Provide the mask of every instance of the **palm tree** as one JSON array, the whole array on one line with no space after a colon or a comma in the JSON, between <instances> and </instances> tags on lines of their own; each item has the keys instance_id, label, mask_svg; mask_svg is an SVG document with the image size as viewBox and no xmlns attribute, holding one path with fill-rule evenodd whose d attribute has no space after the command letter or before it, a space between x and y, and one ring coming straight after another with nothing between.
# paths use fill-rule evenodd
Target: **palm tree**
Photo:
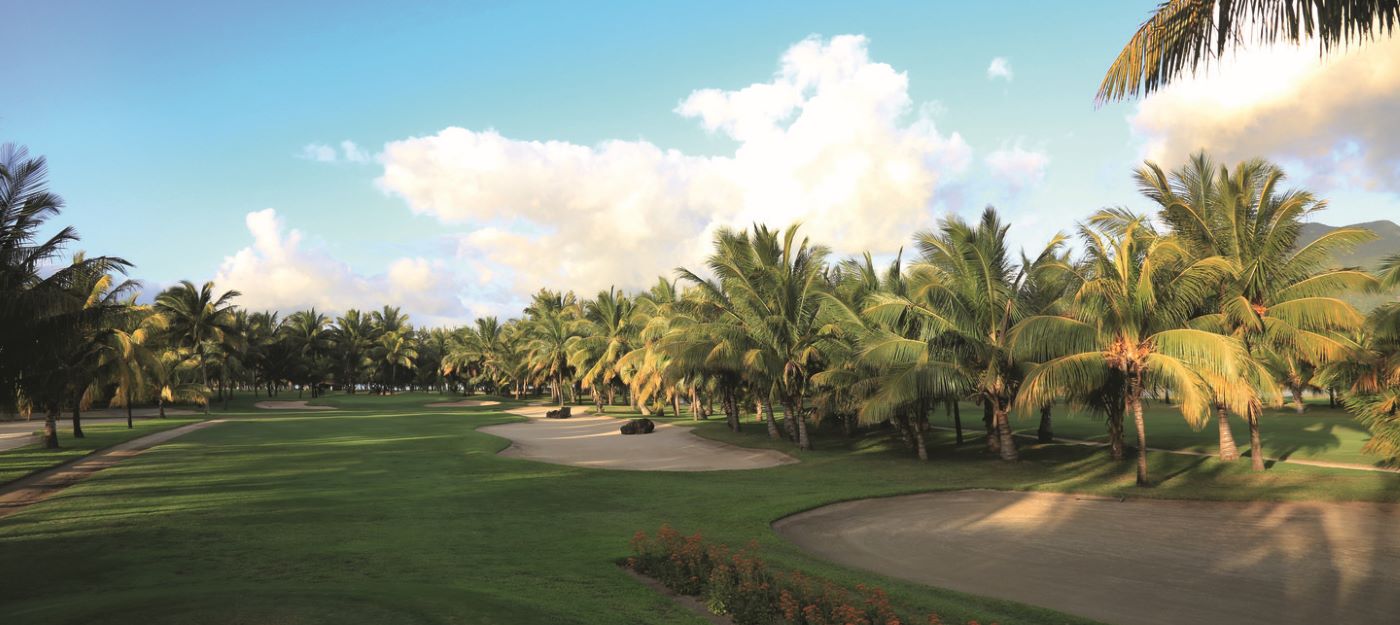
<instances>
[{"instance_id":1,"label":"palm tree","mask_svg":"<svg viewBox=\"0 0 1400 625\"><path fill-rule=\"evenodd\" d=\"M1400 302L1391 302L1372 311L1362 329L1356 333L1355 348L1350 358L1335 360L1322 367L1318 374L1318 381L1330 387L1342 387L1346 392L1342 403L1373 435L1362 449L1393 463L1400 459ZM1387 258L1376 274L1383 288L1392 289L1400 285L1400 253Z\"/></svg>"},{"instance_id":2,"label":"palm tree","mask_svg":"<svg viewBox=\"0 0 1400 625\"><path fill-rule=\"evenodd\" d=\"M1101 103L1153 92L1182 75L1219 60L1228 51L1246 44L1282 41L1297 44L1316 39L1323 53L1357 42L1367 41L1391 34L1400 18L1400 2L1386 0L1163 0L1151 17L1142 24L1110 66L1098 90L1097 100Z\"/></svg>"},{"instance_id":3,"label":"palm tree","mask_svg":"<svg viewBox=\"0 0 1400 625\"><path fill-rule=\"evenodd\" d=\"M526 327L526 340L525 347L532 372L541 379L550 380L555 398L561 408L565 403L565 379L570 376L569 355L571 342L582 335L584 325L581 320L573 318L562 309L544 309L539 311Z\"/></svg>"},{"instance_id":4,"label":"palm tree","mask_svg":"<svg viewBox=\"0 0 1400 625\"><path fill-rule=\"evenodd\" d=\"M1007 227L989 206L975 226L953 216L942 221L938 232L924 232L916 236L923 257L911 267L906 295L873 293L863 314L875 323L861 357L864 363L881 371L877 390L862 407L863 420L876 421L912 409L920 431L928 410L938 403L972 394L983 405L988 427L988 447L1009 462L1018 458L1009 418L1022 376L1023 364L1007 346L1009 331L1027 315L1031 296L1042 296L1027 285L1027 274L1067 270L1057 253L1063 239L1057 234L1035 260L1017 264L1006 246Z\"/></svg>"},{"instance_id":5,"label":"palm tree","mask_svg":"<svg viewBox=\"0 0 1400 625\"><path fill-rule=\"evenodd\" d=\"M597 298L584 304L584 317L588 323L584 330L584 334L573 339L569 361L572 366L580 372L580 378L583 388L591 391L599 412L604 412L604 401L612 405L614 384L618 378L617 364L619 360L632 350L640 330L635 321L634 302L620 291L610 288L599 292Z\"/></svg>"},{"instance_id":6,"label":"palm tree","mask_svg":"<svg viewBox=\"0 0 1400 625\"><path fill-rule=\"evenodd\" d=\"M386 393L392 393L396 388L397 373L400 366L411 370L415 365L415 361L418 357L418 351L411 335L407 332L399 331L397 332L386 332L380 335L376 348L378 359L381 363L389 367L389 372L384 389Z\"/></svg>"},{"instance_id":7,"label":"palm tree","mask_svg":"<svg viewBox=\"0 0 1400 625\"><path fill-rule=\"evenodd\" d=\"M716 280L706 281L688 269L679 269L681 277L697 285L711 304L716 306L750 337L755 347L745 358L751 368L762 371L783 403L790 434L794 434L800 449L812 449L805 416L804 399L820 353L816 346L822 339L820 314L825 288L824 263L829 249L797 238L799 226L794 225L781 232L756 224L750 233L721 230L716 236L715 249L707 263Z\"/></svg>"},{"instance_id":8,"label":"palm tree","mask_svg":"<svg viewBox=\"0 0 1400 625\"><path fill-rule=\"evenodd\" d=\"M209 410L208 358L219 346L236 339L232 300L241 294L231 289L215 297L213 282L206 282L198 288L191 281L182 281L177 285L168 289L157 296L154 307L157 312L165 317L165 325L175 344L188 350L192 353L199 367L205 415Z\"/></svg>"},{"instance_id":9,"label":"palm tree","mask_svg":"<svg viewBox=\"0 0 1400 625\"><path fill-rule=\"evenodd\" d=\"M94 316L106 313L102 307L92 308L74 294L77 285L90 284L106 275L123 272L131 265L118 257L81 257L50 272L66 246L79 240L76 231L67 226L45 239L39 236L48 219L60 213L64 201L47 190L47 165L42 157L30 158L26 149L8 143L0 147L0 326L6 329L0 333L0 411L12 413L35 405L45 411L45 445L57 448L57 419L59 407L73 382L67 372L84 327L91 327Z\"/></svg>"},{"instance_id":10,"label":"palm tree","mask_svg":"<svg viewBox=\"0 0 1400 625\"><path fill-rule=\"evenodd\" d=\"M1143 194L1159 206L1159 217L1191 253L1199 258L1220 257L1231 263L1232 277L1220 282L1195 327L1228 334L1241 340L1252 358L1270 364L1276 378L1293 390L1299 409L1303 408L1301 394L1312 369L1346 355L1351 347L1343 335L1359 329L1364 317L1337 295L1376 288L1376 278L1353 268L1322 268L1337 253L1376 236L1361 228L1336 228L1304 246L1298 244L1303 220L1326 208L1326 203L1303 190L1280 190L1285 177L1281 169L1263 160L1245 161L1230 169L1215 164L1204 152L1195 154L1185 166L1167 174L1154 163L1148 162L1134 174ZM1251 434L1251 458L1254 470L1264 469L1259 419L1264 401L1278 401L1270 383L1270 388L1243 403ZM1215 387L1222 460L1233 460L1235 445L1225 417L1223 394L1241 394L1245 390Z\"/></svg>"},{"instance_id":11,"label":"palm tree","mask_svg":"<svg viewBox=\"0 0 1400 625\"><path fill-rule=\"evenodd\" d=\"M1211 297L1214 285L1232 275L1229 262L1221 257L1194 258L1177 241L1154 232L1144 218L1117 211L1103 211L1078 229L1085 253L1082 279L1073 300L1071 316L1037 315L1022 321L1012 332L1011 344L1026 357L1042 363L1032 369L1020 389L1018 408L1025 413L1057 400L1092 401L1107 388L1122 389L1118 401L1133 418L1137 435L1137 484L1149 485L1145 423L1142 414L1142 394L1149 388L1170 388L1179 400L1178 409L1191 424L1201 426L1209 416L1210 394L1201 371L1227 380L1241 375L1244 351L1237 339L1188 327L1188 315Z\"/></svg>"},{"instance_id":12,"label":"palm tree","mask_svg":"<svg viewBox=\"0 0 1400 625\"><path fill-rule=\"evenodd\" d=\"M311 386L313 399L319 395L319 388L324 379L321 373L325 355L331 347L332 335L329 317L313 308L305 311L298 311L289 315L282 327L286 339L298 357L300 385L304 389L307 385Z\"/></svg>"}]
</instances>

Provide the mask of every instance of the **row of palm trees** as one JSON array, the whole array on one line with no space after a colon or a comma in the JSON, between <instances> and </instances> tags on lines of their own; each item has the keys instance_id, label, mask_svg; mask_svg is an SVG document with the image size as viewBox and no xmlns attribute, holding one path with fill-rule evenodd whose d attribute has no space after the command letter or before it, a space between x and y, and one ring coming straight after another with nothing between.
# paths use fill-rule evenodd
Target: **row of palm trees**
<instances>
[{"instance_id":1,"label":"row of palm trees","mask_svg":"<svg viewBox=\"0 0 1400 625\"><path fill-rule=\"evenodd\" d=\"M644 413L680 412L685 402L696 418L708 417L717 403L734 430L749 406L774 438L790 438L800 449L812 448L812 426L832 422L846 431L887 424L900 434L919 458L926 458L929 415L940 407L953 414L961 443L961 402L981 406L987 449L1010 461L1019 457L1012 420L1039 413L1042 441L1053 437L1050 415L1055 404L1087 408L1105 417L1113 458L1124 459L1126 422L1132 421L1138 450L1147 448L1143 404L1149 397L1160 397L1196 428L1217 423L1222 461L1241 457L1228 423L1231 414L1249 423L1252 467L1264 469L1260 430L1264 408L1290 400L1301 410L1307 389L1335 390L1378 433L1369 448L1391 458L1400 447L1400 427L1396 427L1400 304L1390 304L1363 316L1346 297L1400 284L1397 257L1382 268L1333 267L1335 254L1375 236L1364 229L1340 228L1306 243L1300 241L1302 224L1327 205L1305 190L1283 188L1283 171L1260 159L1224 168L1200 153L1172 172L1149 163L1134 174L1143 195L1158 207L1153 216L1113 208L1099 211L1079 225L1073 239L1057 235L1033 256L1014 254L1007 246L1008 225L990 208L974 223L951 217L916 237L917 257L878 268L871 256L832 262L828 249L800 237L798 228L721 230L704 269L678 269L678 278L631 296L610 289L584 301L570 293L540 292L519 320L484 319L453 334L443 368L517 390L543 384L560 403L587 393L601 411L620 394ZM1147 457L1137 453L1138 482L1149 483Z\"/></svg>"},{"instance_id":2,"label":"row of palm trees","mask_svg":"<svg viewBox=\"0 0 1400 625\"><path fill-rule=\"evenodd\" d=\"M1090 409L1105 418L1113 459L1125 458L1125 423L1131 418L1139 450L1147 445L1142 402L1158 396L1198 428L1217 422L1222 461L1240 457L1228 423L1231 414L1249 423L1253 467L1263 469L1260 436L1262 409L1290 398L1299 406L1310 387L1339 391L1346 405L1376 432L1369 449L1391 458L1399 452L1400 304L1361 314L1345 296L1400 284L1400 264L1395 257L1383 268L1332 268L1333 255L1374 235L1345 227L1300 245L1301 225L1326 204L1304 190L1284 189L1282 170L1262 160L1221 167L1202 153L1170 173L1149 162L1134 174L1155 215L1103 209L1080 224L1073 236L1056 235L1032 256L1008 248L1008 227L991 207L972 223L953 216L915 237L915 255L877 266L872 256L835 260L827 248L802 238L798 227L719 231L705 267L683 268L640 293L605 290L590 299L542 289L518 319L482 318L461 328L415 329L397 308L371 312L249 312L234 305L238 294L183 282L163 292L150 305L138 304L121 258L78 256L55 268L63 247L77 240L69 228L41 242L36 233L62 202L44 189L43 160L8 146L0 156L0 324L17 330L0 339L0 410L44 412L51 444L59 411L72 409L75 435L81 436L80 410L99 403L120 407L141 403L227 402L236 388L274 396L285 389L390 392L403 388L515 394L546 390L556 402L589 401L600 411L623 403L649 414L690 412L695 419L721 413L735 431L750 411L773 436L810 450L815 427L853 434L860 428L888 427L924 460L931 413L942 408L953 416L958 443L965 439L960 409L968 403L981 407L985 446L1004 460L1019 458L1012 421L1039 414L1041 440L1053 438L1051 415L1056 404ZM1138 453L1138 481L1148 483L1146 456Z\"/></svg>"}]
</instances>

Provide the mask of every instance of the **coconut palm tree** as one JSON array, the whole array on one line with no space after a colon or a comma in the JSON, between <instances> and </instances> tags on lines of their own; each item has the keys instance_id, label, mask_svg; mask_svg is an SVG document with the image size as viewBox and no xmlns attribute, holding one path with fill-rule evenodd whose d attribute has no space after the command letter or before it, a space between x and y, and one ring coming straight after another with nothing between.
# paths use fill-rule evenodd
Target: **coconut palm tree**
<instances>
[{"instance_id":1,"label":"coconut palm tree","mask_svg":"<svg viewBox=\"0 0 1400 625\"><path fill-rule=\"evenodd\" d=\"M595 299L584 303L584 317L587 322L583 335L573 338L569 362L580 374L580 381L584 389L590 390L600 413L604 411L604 402L611 406L614 399L613 393L618 375L617 365L619 360L632 350L640 332L634 313L635 302L617 289L610 288L606 291L600 291Z\"/></svg>"},{"instance_id":2,"label":"coconut palm tree","mask_svg":"<svg viewBox=\"0 0 1400 625\"><path fill-rule=\"evenodd\" d=\"M1280 188L1286 178L1281 169L1264 160L1240 162L1233 169L1216 165L1204 152L1193 155L1186 165L1168 174L1154 163L1148 162L1134 174L1142 193L1159 206L1159 218L1170 227L1174 236L1197 258L1222 257L1232 265L1232 279L1221 281L1194 327L1230 334L1241 340L1253 359L1268 364L1276 379L1292 390L1299 409L1308 378L1316 367L1347 355L1352 347L1344 336L1360 328L1364 317L1338 295L1375 289L1376 278L1356 268L1323 268L1338 252L1374 238L1374 233L1360 228L1336 228L1304 246L1298 244L1303 221L1327 206L1307 191ZM1260 424L1263 403L1281 401L1270 384L1258 397L1243 403L1251 434L1251 458L1254 470L1263 470ZM1225 419L1224 398L1216 398L1222 460L1233 460L1234 441ZM1244 393L1243 389L1216 388L1215 395Z\"/></svg>"},{"instance_id":3,"label":"coconut palm tree","mask_svg":"<svg viewBox=\"0 0 1400 625\"><path fill-rule=\"evenodd\" d=\"M1317 377L1321 384L1344 389L1343 405L1373 434L1362 449L1393 463L1400 459L1400 302L1391 302L1372 311L1363 327L1356 334L1356 348L1349 358L1332 361L1320 369ZM1400 286L1400 253L1388 258L1375 273L1383 288L1392 289Z\"/></svg>"},{"instance_id":4,"label":"coconut palm tree","mask_svg":"<svg viewBox=\"0 0 1400 625\"><path fill-rule=\"evenodd\" d=\"M42 157L31 158L26 149L10 144L0 145L0 326L6 329L0 333L0 412L12 413L38 407L45 411L45 446L57 448L57 417L61 402L70 396L75 381L70 374L70 366L83 364L80 355L86 328L92 328L101 316L110 312L106 306L91 306L79 293L107 275L123 273L130 264L120 258L103 256L81 256L66 264L57 262L66 247L79 239L75 230L68 226L43 239L40 234L47 221L61 212L63 199L47 190L47 164Z\"/></svg>"},{"instance_id":5,"label":"coconut palm tree","mask_svg":"<svg viewBox=\"0 0 1400 625\"><path fill-rule=\"evenodd\" d=\"M392 393L397 387L397 380L399 368L413 369L418 356L418 351L416 343L410 332L398 331L396 332L386 332L380 335L375 350L379 362L389 368L384 389L385 393Z\"/></svg>"},{"instance_id":6,"label":"coconut palm tree","mask_svg":"<svg viewBox=\"0 0 1400 625\"><path fill-rule=\"evenodd\" d=\"M1111 64L1099 88L1097 99L1101 103L1153 92L1181 76L1218 61L1226 52L1247 44L1283 42L1298 44L1314 40L1324 54L1337 48L1391 34L1400 18L1400 3L1389 0L1163 0L1150 18L1143 23Z\"/></svg>"},{"instance_id":7,"label":"coconut palm tree","mask_svg":"<svg viewBox=\"0 0 1400 625\"><path fill-rule=\"evenodd\" d=\"M569 355L572 341L583 334L585 322L574 317L562 308L544 308L536 310L534 318L525 325L525 348L531 372L540 379L549 380L555 400L561 408L566 402L565 380L571 379L572 369L569 364Z\"/></svg>"},{"instance_id":8,"label":"coconut palm tree","mask_svg":"<svg viewBox=\"0 0 1400 625\"><path fill-rule=\"evenodd\" d=\"M232 300L240 295L239 291L230 290L216 296L213 282L206 282L197 288L191 281L182 281L177 285L168 289L156 297L154 309L165 318L164 324L174 344L189 350L197 363L203 388L205 415L209 410L208 360L221 344L227 344L237 340Z\"/></svg>"},{"instance_id":9,"label":"coconut palm tree","mask_svg":"<svg viewBox=\"0 0 1400 625\"><path fill-rule=\"evenodd\" d=\"M332 345L333 334L328 316L313 309L298 311L288 316L281 329L298 359L300 388L311 387L313 399L319 395L319 388L324 379L320 374L325 365L324 360Z\"/></svg>"},{"instance_id":10,"label":"coconut palm tree","mask_svg":"<svg viewBox=\"0 0 1400 625\"><path fill-rule=\"evenodd\" d=\"M752 339L754 347L745 357L750 369L761 371L783 403L788 426L800 449L812 449L805 416L804 400L820 354L817 345L822 339L820 314L826 288L824 265L829 250L804 238L797 241L799 226L794 225L781 232L756 224L749 233L723 229L716 235L715 250L706 263L716 279L708 282L693 271L679 269L681 277L697 285L709 302L716 306Z\"/></svg>"},{"instance_id":11,"label":"coconut palm tree","mask_svg":"<svg viewBox=\"0 0 1400 625\"><path fill-rule=\"evenodd\" d=\"M1028 314L1029 296L1041 294L1027 285L1028 274L1068 271L1057 254L1063 239L1056 235L1035 260L1017 264L1006 245L1007 226L990 206L974 226L952 216L942 221L937 232L923 232L916 236L922 257L910 267L907 295L873 293L863 314L875 323L861 357L866 364L882 372L877 390L862 407L863 421L878 421L911 408L920 424L935 404L970 394L982 404L988 419L988 447L1009 462L1018 458L1009 418L1025 366L1008 347L1009 330Z\"/></svg>"},{"instance_id":12,"label":"coconut palm tree","mask_svg":"<svg viewBox=\"0 0 1400 625\"><path fill-rule=\"evenodd\" d=\"M1221 257L1195 258L1176 240L1158 235L1144 218L1121 211L1103 211L1078 229L1086 257L1070 315L1036 315L1016 325L1010 340L1015 350L1040 364L1033 368L1019 390L1018 409L1025 413L1057 400L1091 401L1107 387L1120 388L1123 413L1133 417L1137 435L1137 484L1149 485L1145 424L1142 415L1142 394L1149 388L1170 388L1179 401L1178 409L1192 425L1203 425L1210 412L1210 394L1201 372L1227 379L1241 375L1244 350L1238 339L1188 327L1188 315L1211 297L1214 285L1232 275L1230 263Z\"/></svg>"}]
</instances>

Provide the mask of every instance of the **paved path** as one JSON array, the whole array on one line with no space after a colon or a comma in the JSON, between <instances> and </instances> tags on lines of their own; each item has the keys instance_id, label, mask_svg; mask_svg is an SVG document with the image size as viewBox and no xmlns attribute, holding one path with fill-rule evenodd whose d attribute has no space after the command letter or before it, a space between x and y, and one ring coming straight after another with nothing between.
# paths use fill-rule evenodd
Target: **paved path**
<instances>
[{"instance_id":1,"label":"paved path","mask_svg":"<svg viewBox=\"0 0 1400 625\"><path fill-rule=\"evenodd\" d=\"M1028 603L1120 625L1233 625L1394 624L1400 611L1400 509L1394 504L1229 502L1125 500L1042 493L963 491L855 501L826 506L777 521L774 530L803 549L846 565L945 588Z\"/></svg>"},{"instance_id":2,"label":"paved path","mask_svg":"<svg viewBox=\"0 0 1400 625\"><path fill-rule=\"evenodd\" d=\"M124 459L138 455L150 448L190 432L224 422L221 418L180 426L127 441L82 457L78 460L61 465L0 486L0 518L11 514L27 506L48 498L96 472L109 467Z\"/></svg>"},{"instance_id":3,"label":"paved path","mask_svg":"<svg viewBox=\"0 0 1400 625\"><path fill-rule=\"evenodd\" d=\"M605 416L590 416L579 413L569 419L543 419L550 406L531 406L507 411L532 418L527 422L481 427L479 431L510 439L513 443L501 455L567 465L608 469L664 471L701 471L766 468L796 462L792 457L777 451L748 449L700 438L686 428L658 422L652 434L625 436L618 433L623 420Z\"/></svg>"}]
</instances>

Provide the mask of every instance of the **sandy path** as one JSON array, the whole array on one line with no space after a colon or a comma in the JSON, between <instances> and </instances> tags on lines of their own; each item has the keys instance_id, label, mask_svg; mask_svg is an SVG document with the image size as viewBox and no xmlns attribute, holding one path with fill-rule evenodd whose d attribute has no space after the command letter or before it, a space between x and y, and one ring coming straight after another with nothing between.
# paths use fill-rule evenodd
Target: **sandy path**
<instances>
[{"instance_id":1,"label":"sandy path","mask_svg":"<svg viewBox=\"0 0 1400 625\"><path fill-rule=\"evenodd\" d=\"M469 407L492 406L499 405L500 401L488 400L479 400L466 399L453 402L440 402L427 404L426 407L435 408L458 407Z\"/></svg>"},{"instance_id":2,"label":"sandy path","mask_svg":"<svg viewBox=\"0 0 1400 625\"><path fill-rule=\"evenodd\" d=\"M257 402L254 406L261 409L274 410L336 410L336 407L316 405L316 406L308 405L308 401L284 401L270 400Z\"/></svg>"},{"instance_id":3,"label":"sandy path","mask_svg":"<svg viewBox=\"0 0 1400 625\"><path fill-rule=\"evenodd\" d=\"M1347 623L1353 625L1394 623L1400 602L1400 506L1384 504L1154 501L1105 499L1060 494L964 491L845 502L788 517L774 523L775 531L801 548L842 564L954 590L1024 602L1121 625L1163 625L1183 623L1214 625Z\"/></svg>"},{"instance_id":4,"label":"sandy path","mask_svg":"<svg viewBox=\"0 0 1400 625\"><path fill-rule=\"evenodd\" d=\"M701 438L684 428L658 422L653 434L625 436L618 433L623 420L605 416L586 416L580 410L570 420L543 419L550 406L512 409L508 412L532 418L527 422L482 427L479 431L510 439L513 444L500 455L591 468L660 471L701 471L766 468L796 462L794 458L777 451L745 449Z\"/></svg>"},{"instance_id":5,"label":"sandy path","mask_svg":"<svg viewBox=\"0 0 1400 625\"><path fill-rule=\"evenodd\" d=\"M209 420L173 428L127 441L82 457L78 460L45 470L12 482L0 487L0 518L13 513L23 508L48 498L96 472L109 467L124 459L138 455L150 448L193 431L218 424L224 420Z\"/></svg>"}]
</instances>

